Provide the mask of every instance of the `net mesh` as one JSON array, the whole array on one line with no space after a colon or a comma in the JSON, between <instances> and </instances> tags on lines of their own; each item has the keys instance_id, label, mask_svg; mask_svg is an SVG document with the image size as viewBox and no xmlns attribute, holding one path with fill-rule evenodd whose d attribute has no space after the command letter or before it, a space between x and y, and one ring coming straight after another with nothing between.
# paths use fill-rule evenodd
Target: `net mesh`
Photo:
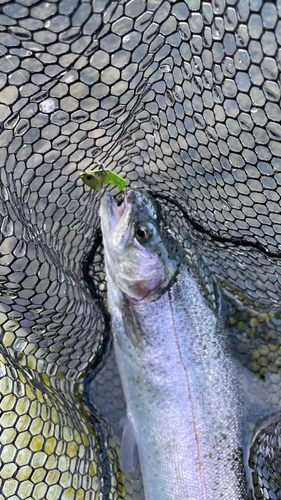
<instances>
[{"instance_id":1,"label":"net mesh","mask_svg":"<svg viewBox=\"0 0 281 500\"><path fill-rule=\"evenodd\" d=\"M248 425L251 431L257 419L281 407L280 379L281 375L280 300L281 217L280 212L281 180L280 73L281 57L281 3L259 0L215 0L211 1L125 0L114 1L50 0L0 0L0 189L0 276L1 306L0 499L69 499L144 498L139 470L130 478L121 477L116 452L121 441L116 416L124 410L120 382L113 358L104 366L99 364L108 342L108 320L101 298L105 288L98 211L100 194L83 185L78 173L101 164L126 178L128 185L134 188L148 187L166 208L186 248L195 248L206 268L214 274L227 295L236 299L229 306L229 328L232 332L237 357L253 376L248 385L264 390L263 402L248 399L251 410ZM270 472L260 473L260 461L264 462L262 445L256 445L252 462L257 498L281 498L277 479L271 487L266 479L278 461L273 453ZM91 364L102 368L92 384L97 403L84 405L82 380ZM99 411L98 400L103 400L103 413Z\"/></svg>"}]
</instances>

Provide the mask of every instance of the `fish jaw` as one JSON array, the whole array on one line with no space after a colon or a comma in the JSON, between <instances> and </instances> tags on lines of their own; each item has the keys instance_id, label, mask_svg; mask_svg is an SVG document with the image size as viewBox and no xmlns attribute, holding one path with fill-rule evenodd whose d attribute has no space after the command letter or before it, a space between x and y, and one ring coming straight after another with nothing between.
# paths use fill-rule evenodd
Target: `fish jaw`
<instances>
[{"instance_id":1,"label":"fish jaw","mask_svg":"<svg viewBox=\"0 0 281 500\"><path fill-rule=\"evenodd\" d=\"M125 196L124 200L120 207L118 207L113 197L108 193L106 193L101 202L100 213L105 246L110 246L106 243L110 239L110 244L115 248L122 246L125 246L127 239L129 229L132 210L132 206L127 201L127 196Z\"/></svg>"},{"instance_id":2,"label":"fish jaw","mask_svg":"<svg viewBox=\"0 0 281 500\"><path fill-rule=\"evenodd\" d=\"M101 202L100 210L101 226L103 237L103 241L105 257L105 265L107 276L110 276L114 283L119 289L121 293L131 296L130 287L131 289L131 277L135 276L136 272L134 264L134 260L129 262L126 256L126 246L132 237L132 206L128 201L128 197L126 193L123 203L118 207L114 199L109 193L106 193ZM126 267L131 266L130 272L124 269L125 265L124 262L126 259ZM131 274L128 278L124 280L124 272L126 275Z\"/></svg>"}]
</instances>

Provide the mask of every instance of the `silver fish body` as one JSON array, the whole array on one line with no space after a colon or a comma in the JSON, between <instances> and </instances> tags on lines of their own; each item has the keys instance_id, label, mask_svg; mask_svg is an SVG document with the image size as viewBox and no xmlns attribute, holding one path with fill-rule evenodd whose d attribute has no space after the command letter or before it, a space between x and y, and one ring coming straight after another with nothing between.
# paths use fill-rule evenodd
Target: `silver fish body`
<instances>
[{"instance_id":1,"label":"silver fish body","mask_svg":"<svg viewBox=\"0 0 281 500\"><path fill-rule=\"evenodd\" d=\"M149 204L149 198L139 193L129 192L123 206L119 209L108 195L102 202L101 217L104 243L108 291L108 307L111 314L115 351L127 405L127 416L131 432L124 428L125 439L132 439L132 429L137 445L144 482L146 500L245 500L246 493L241 446L242 405L239 397L238 376L236 368L229 354L223 332L218 328L216 316L204 299L196 276L188 269L182 258L176 255L176 246L172 247L159 223L159 216ZM151 221L155 218L154 242L144 242L145 252L138 245L137 239L139 227L145 228L145 220ZM150 259L149 272L138 281L144 259ZM135 269L130 275L121 267L123 257L130 261L129 269ZM122 449L131 446L127 441ZM134 457L127 451L127 459ZM145 279L149 280L149 285L143 283Z\"/></svg>"}]
</instances>

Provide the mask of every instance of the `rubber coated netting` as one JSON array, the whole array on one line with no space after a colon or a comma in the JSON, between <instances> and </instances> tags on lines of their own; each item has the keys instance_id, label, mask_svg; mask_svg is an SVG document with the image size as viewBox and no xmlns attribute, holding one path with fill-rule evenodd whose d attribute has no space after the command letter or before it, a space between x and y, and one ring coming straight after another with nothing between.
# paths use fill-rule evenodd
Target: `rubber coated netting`
<instances>
[{"instance_id":1,"label":"rubber coated netting","mask_svg":"<svg viewBox=\"0 0 281 500\"><path fill-rule=\"evenodd\" d=\"M79 178L81 171L103 165L125 178L129 186L149 188L166 208L186 248L195 248L205 268L213 273L228 298L229 326L236 355L247 371L249 388L247 429L252 432L258 419L281 409L281 325L280 304L281 282L281 129L280 120L281 2L257 0L119 0L61 0L0 0L0 157L1 173L0 216L1 230L0 257L1 324L0 367L0 499L125 499L144 500L140 471L122 478L117 457L120 438L118 423L126 408L112 352L104 359L103 354L109 349L108 318L103 306L104 278L98 211L100 194L86 187ZM250 459L256 498L281 499L280 421L277 417L255 440ZM82 382L86 374L91 390L85 391Z\"/></svg>"}]
</instances>

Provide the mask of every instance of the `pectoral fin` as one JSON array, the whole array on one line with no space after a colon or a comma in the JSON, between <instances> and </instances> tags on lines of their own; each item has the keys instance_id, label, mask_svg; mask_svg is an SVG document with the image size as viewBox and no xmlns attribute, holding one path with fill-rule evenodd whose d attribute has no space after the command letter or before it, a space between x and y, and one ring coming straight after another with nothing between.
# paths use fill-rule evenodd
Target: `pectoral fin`
<instances>
[{"instance_id":1,"label":"pectoral fin","mask_svg":"<svg viewBox=\"0 0 281 500\"><path fill-rule=\"evenodd\" d=\"M129 300L124 297L123 301L122 314L123 323L125 331L128 337L136 348L143 349L143 342L144 338L143 331L141 325L141 319L135 311L131 305Z\"/></svg>"},{"instance_id":2,"label":"pectoral fin","mask_svg":"<svg viewBox=\"0 0 281 500\"><path fill-rule=\"evenodd\" d=\"M119 460L122 473L132 472L136 469L139 460L137 444L135 436L135 432L134 425L130 417L123 417L120 422L120 424L123 428L123 432L121 446L119 454Z\"/></svg>"}]
</instances>

